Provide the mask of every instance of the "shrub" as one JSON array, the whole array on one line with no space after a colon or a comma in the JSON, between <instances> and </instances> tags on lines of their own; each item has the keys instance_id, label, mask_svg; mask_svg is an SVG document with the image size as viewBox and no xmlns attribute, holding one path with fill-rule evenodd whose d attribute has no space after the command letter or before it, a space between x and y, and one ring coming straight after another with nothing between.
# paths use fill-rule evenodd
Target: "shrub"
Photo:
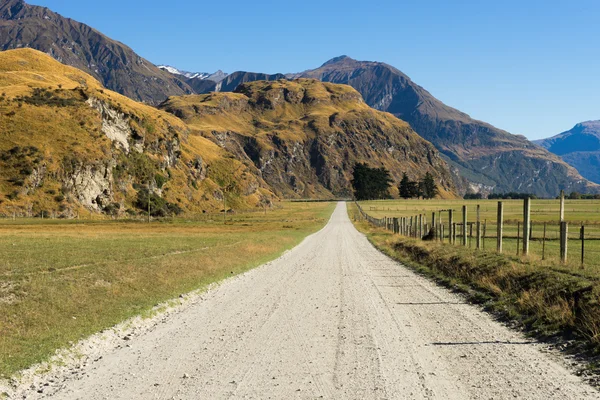
<instances>
[{"instance_id":1,"label":"shrub","mask_svg":"<svg viewBox=\"0 0 600 400\"><path fill-rule=\"evenodd\" d=\"M118 215L119 212L121 207L119 203L111 203L104 207L103 211L107 214L112 215Z\"/></svg>"},{"instance_id":2,"label":"shrub","mask_svg":"<svg viewBox=\"0 0 600 400\"><path fill-rule=\"evenodd\" d=\"M168 180L169 179L162 175L157 173L155 176L155 179L156 185L158 188L162 188L164 185Z\"/></svg>"},{"instance_id":3,"label":"shrub","mask_svg":"<svg viewBox=\"0 0 600 400\"><path fill-rule=\"evenodd\" d=\"M56 96L51 92L46 89L42 88L34 88L33 93L29 96L23 96L15 98L18 102L22 102L36 106L40 106L44 105L48 106L61 107L74 106L77 102L77 100L73 98L64 98Z\"/></svg>"},{"instance_id":4,"label":"shrub","mask_svg":"<svg viewBox=\"0 0 600 400\"><path fill-rule=\"evenodd\" d=\"M157 217L162 217L174 214L180 214L183 210L177 205L169 202L157 195L148 191L148 189L143 189L138 192L135 205L139 209L147 212L148 208L150 208L150 215Z\"/></svg>"}]
</instances>

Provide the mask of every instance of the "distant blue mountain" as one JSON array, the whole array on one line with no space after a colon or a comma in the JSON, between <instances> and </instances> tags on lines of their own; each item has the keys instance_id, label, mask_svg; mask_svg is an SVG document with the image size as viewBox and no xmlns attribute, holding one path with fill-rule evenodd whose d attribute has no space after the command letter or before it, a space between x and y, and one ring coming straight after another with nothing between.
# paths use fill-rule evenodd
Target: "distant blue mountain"
<instances>
[{"instance_id":1,"label":"distant blue mountain","mask_svg":"<svg viewBox=\"0 0 600 400\"><path fill-rule=\"evenodd\" d=\"M578 124L572 129L547 139L535 141L535 143L562 157L564 161L576 168L582 176L591 181L596 183L600 183L600 121L586 121Z\"/></svg>"}]
</instances>

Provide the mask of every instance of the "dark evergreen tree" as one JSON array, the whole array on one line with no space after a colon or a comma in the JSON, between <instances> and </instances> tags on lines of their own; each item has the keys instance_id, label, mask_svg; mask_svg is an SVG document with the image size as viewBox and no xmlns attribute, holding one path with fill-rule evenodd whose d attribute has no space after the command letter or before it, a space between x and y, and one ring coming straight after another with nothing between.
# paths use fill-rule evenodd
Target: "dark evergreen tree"
<instances>
[{"instance_id":1,"label":"dark evergreen tree","mask_svg":"<svg viewBox=\"0 0 600 400\"><path fill-rule=\"evenodd\" d=\"M408 184L408 190L409 198L418 198L422 196L421 191L420 191L418 182L414 181L409 181Z\"/></svg>"},{"instance_id":2,"label":"dark evergreen tree","mask_svg":"<svg viewBox=\"0 0 600 400\"><path fill-rule=\"evenodd\" d=\"M388 171L384 168L370 168L366 163L357 163L354 169L352 183L356 200L364 200L383 199L390 198L389 189L391 186L392 180Z\"/></svg>"},{"instance_id":3,"label":"dark evergreen tree","mask_svg":"<svg viewBox=\"0 0 600 400\"><path fill-rule=\"evenodd\" d=\"M419 183L419 187L421 191L423 197L427 199L431 199L435 197L438 193L437 186L433 177L428 171L425 176Z\"/></svg>"},{"instance_id":4,"label":"dark evergreen tree","mask_svg":"<svg viewBox=\"0 0 600 400\"><path fill-rule=\"evenodd\" d=\"M420 197L421 193L420 194L419 186L418 182L413 181L409 180L409 179L406 173L403 173L402 179L399 185L399 193L400 197L405 199L416 198Z\"/></svg>"},{"instance_id":5,"label":"dark evergreen tree","mask_svg":"<svg viewBox=\"0 0 600 400\"><path fill-rule=\"evenodd\" d=\"M401 181L399 185L399 194L401 198L407 199L411 197L410 195L409 188L409 179L406 173L403 173L403 175Z\"/></svg>"}]
</instances>

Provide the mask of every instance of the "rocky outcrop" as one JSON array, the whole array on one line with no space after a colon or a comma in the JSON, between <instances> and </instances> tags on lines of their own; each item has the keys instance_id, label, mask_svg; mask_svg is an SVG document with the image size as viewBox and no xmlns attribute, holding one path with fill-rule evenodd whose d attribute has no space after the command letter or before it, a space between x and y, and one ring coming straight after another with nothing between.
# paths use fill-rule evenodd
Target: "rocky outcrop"
<instances>
[{"instance_id":1,"label":"rocky outcrop","mask_svg":"<svg viewBox=\"0 0 600 400\"><path fill-rule=\"evenodd\" d=\"M235 93L219 93L171 98L160 107L183 118L189 125L246 164L249 169L283 197L350 197L352 193L350 181L355 162L366 162L374 166L383 166L390 170L397 183L405 171L412 179L419 179L427 172L433 173L444 196L453 197L456 192L448 166L434 147L414 133L407 124L388 114L376 111L367 106L358 92L347 86L322 83L314 80L302 79L294 81L257 82L241 84Z\"/></svg>"},{"instance_id":2,"label":"rocky outcrop","mask_svg":"<svg viewBox=\"0 0 600 400\"><path fill-rule=\"evenodd\" d=\"M90 209L97 210L101 210L109 204L113 199L113 177L112 170L115 164L111 162L107 163L102 163L83 165L72 165L64 173L63 180L63 191L69 195L71 195L81 204Z\"/></svg>"},{"instance_id":3,"label":"rocky outcrop","mask_svg":"<svg viewBox=\"0 0 600 400\"><path fill-rule=\"evenodd\" d=\"M101 113L102 123L102 132L114 143L122 148L127 154L130 150L130 144L129 144L132 134L132 130L129 123L129 118L125 116L125 114L114 109L105 102L95 98L91 98L86 102L89 106L97 110ZM137 151L141 151L138 147Z\"/></svg>"},{"instance_id":4,"label":"rocky outcrop","mask_svg":"<svg viewBox=\"0 0 600 400\"><path fill-rule=\"evenodd\" d=\"M238 208L255 207L263 198L274 195L250 161L247 166L243 161L205 137L195 134L178 118L168 113L131 100L105 89L90 76L79 70L61 64L47 55L29 48L0 52L0 72L4 89L12 95L0 98L3 111L0 115L0 214L14 213L28 215L50 215L68 218L75 216L84 209L114 215L147 214L149 202L154 216L169 216L181 212L201 212L205 210L221 210L222 204L212 193L225 190L228 202ZM217 110L225 110L238 115L248 106L248 99L239 93L231 101L223 96L219 102L203 104L195 108L206 112L205 117L215 116ZM193 108L185 111L192 116L196 113ZM22 85L25 80L33 87ZM33 73L38 79L30 80Z\"/></svg>"}]
</instances>

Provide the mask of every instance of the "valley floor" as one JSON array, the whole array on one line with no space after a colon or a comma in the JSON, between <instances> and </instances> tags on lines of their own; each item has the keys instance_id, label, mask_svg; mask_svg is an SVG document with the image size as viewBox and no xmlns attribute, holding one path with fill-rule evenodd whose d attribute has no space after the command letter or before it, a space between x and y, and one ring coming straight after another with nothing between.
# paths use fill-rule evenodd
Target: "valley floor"
<instances>
[{"instance_id":1,"label":"valley floor","mask_svg":"<svg viewBox=\"0 0 600 400\"><path fill-rule=\"evenodd\" d=\"M570 373L552 353L544 353L542 346L505 327L458 296L417 275L379 252L354 227L348 217L345 204L340 203L326 227L277 260L224 283L195 304L144 334L127 341L127 345L109 352L94 362L54 382L29 398L46 397L57 399L130 399L134 398L183 399L217 399L234 398L257 399L315 399L585 399L600 398L598 392Z\"/></svg>"}]
</instances>

